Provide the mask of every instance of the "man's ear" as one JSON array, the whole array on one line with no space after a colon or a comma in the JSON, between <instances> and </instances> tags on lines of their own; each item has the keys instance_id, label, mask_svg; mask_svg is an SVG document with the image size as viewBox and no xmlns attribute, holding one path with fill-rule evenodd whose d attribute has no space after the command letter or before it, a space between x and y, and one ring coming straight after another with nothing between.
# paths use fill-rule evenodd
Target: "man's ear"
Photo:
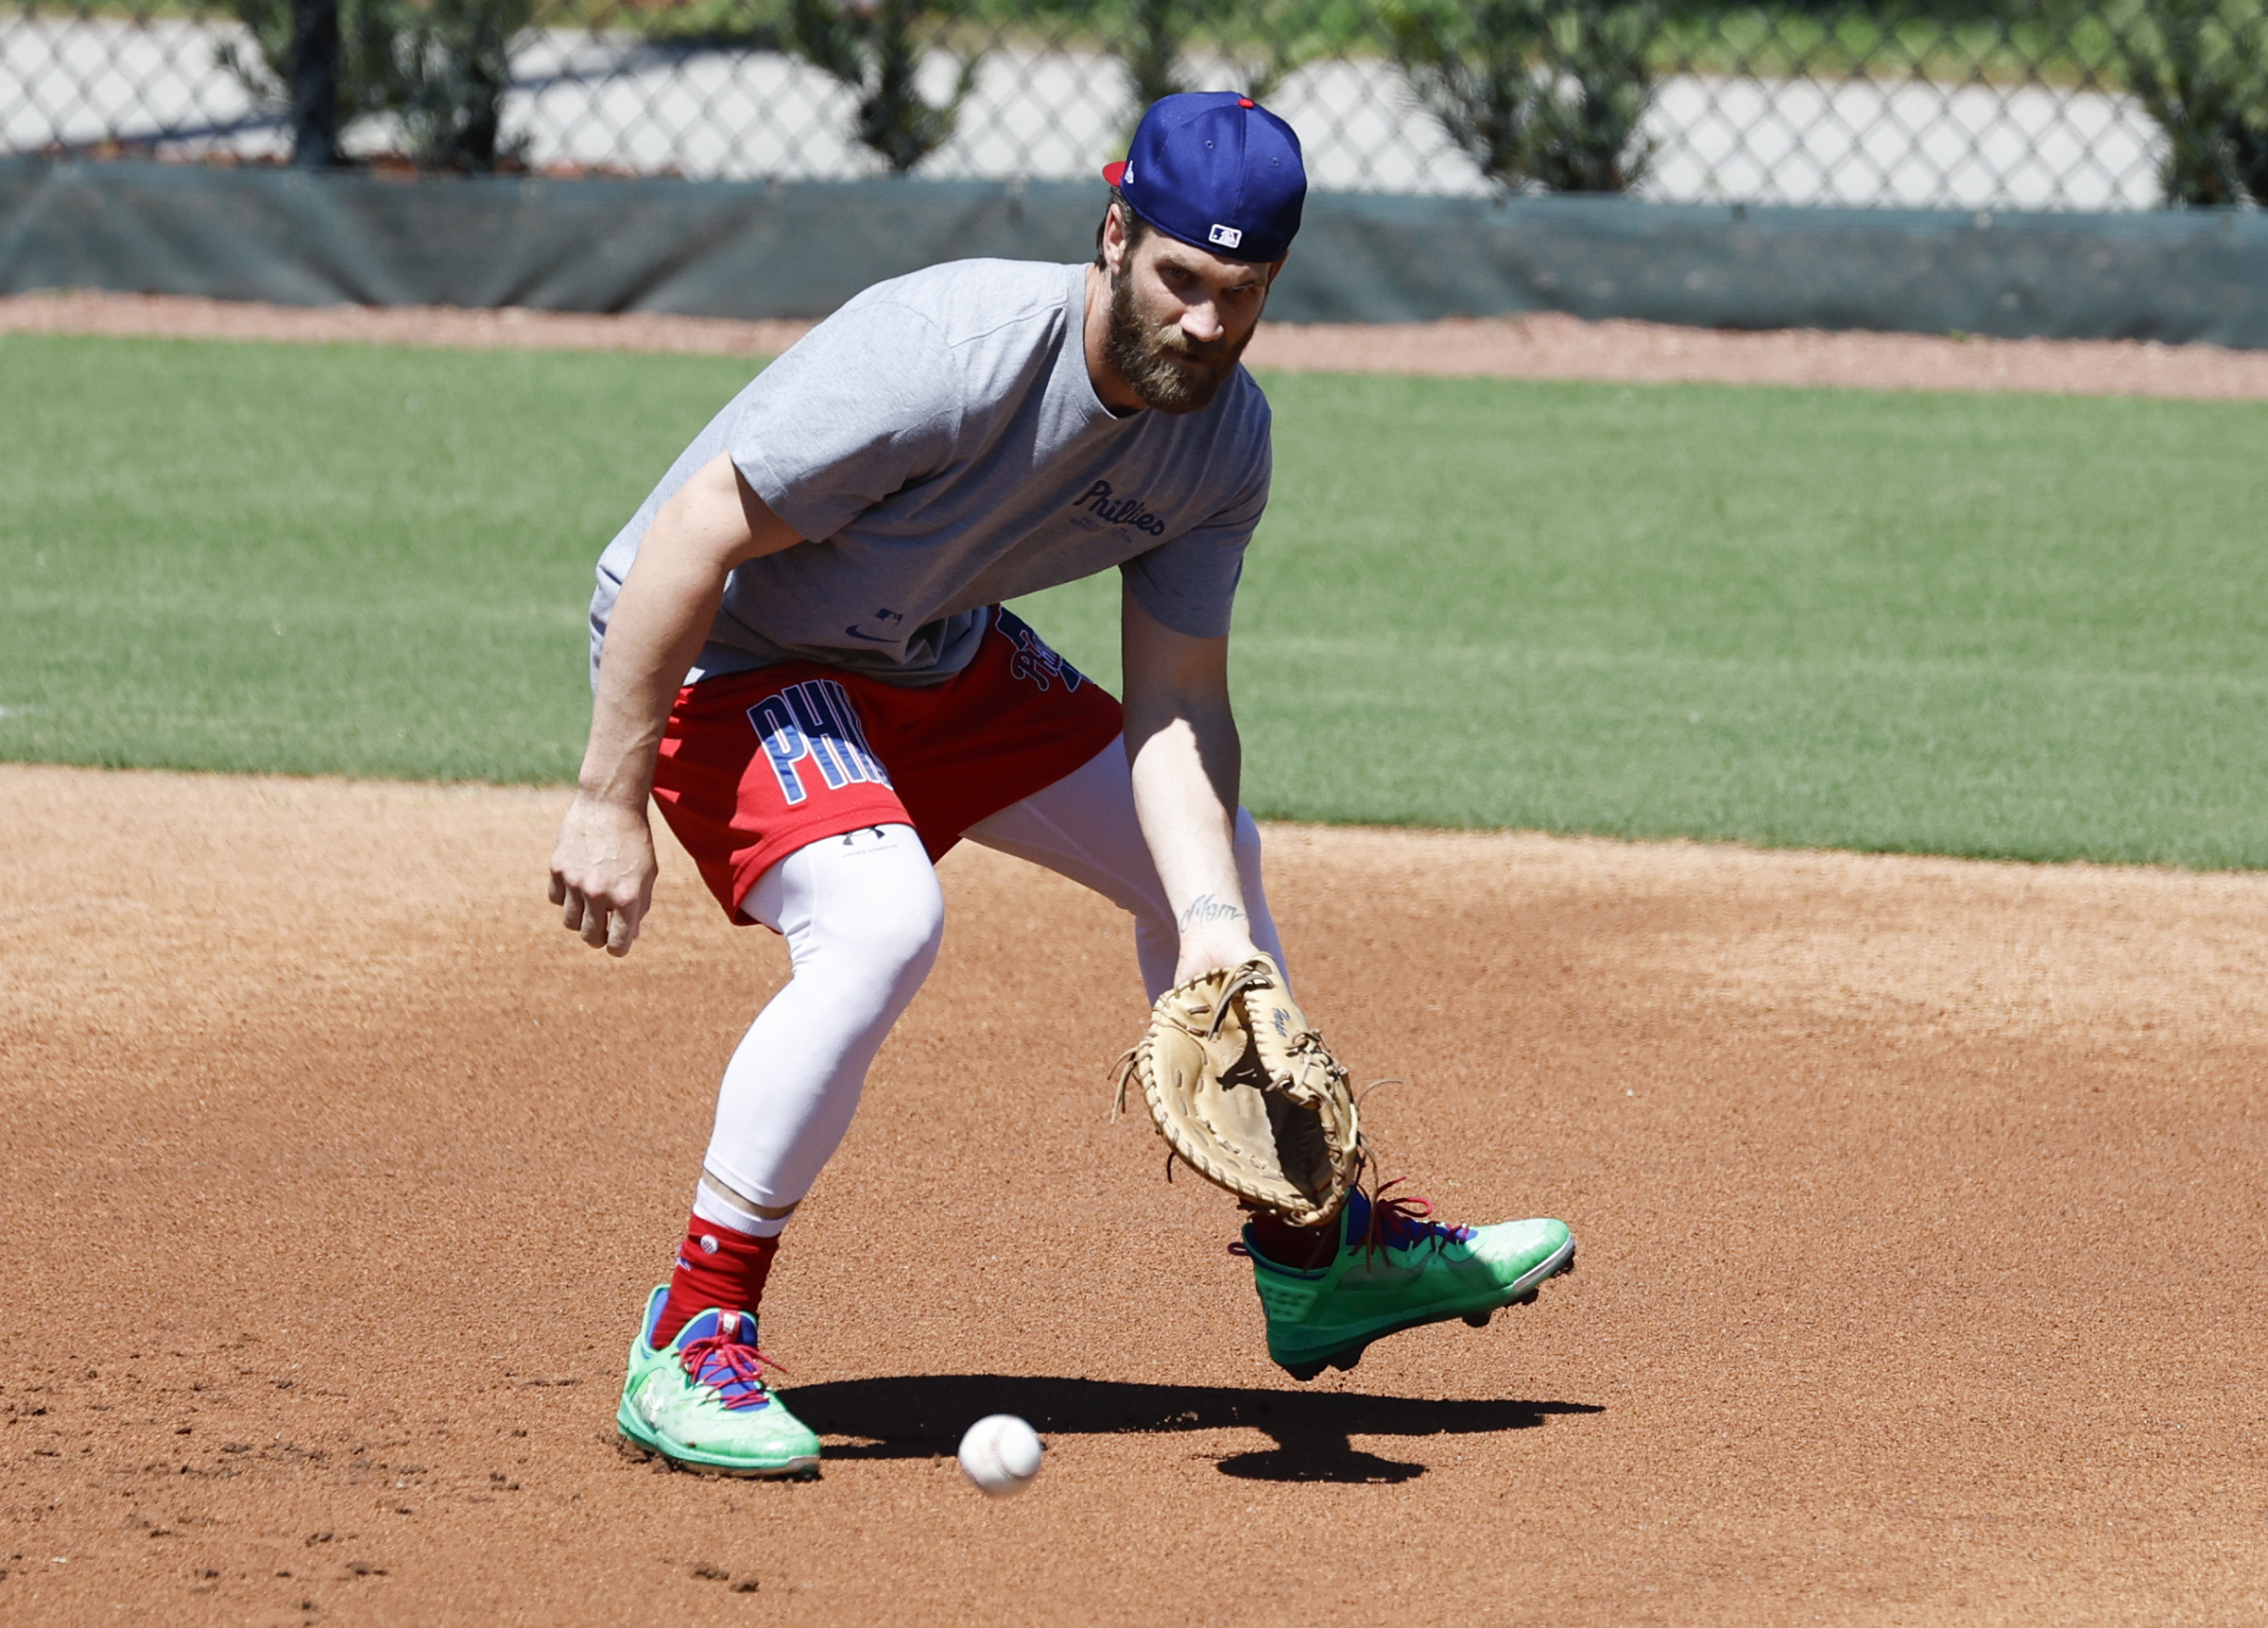
<instances>
[{"instance_id":1,"label":"man's ear","mask_svg":"<svg viewBox=\"0 0 2268 1628\"><path fill-rule=\"evenodd\" d=\"M1122 271L1126 245L1124 207L1115 200L1108 207L1105 220L1102 246L1106 271L1114 278Z\"/></svg>"}]
</instances>

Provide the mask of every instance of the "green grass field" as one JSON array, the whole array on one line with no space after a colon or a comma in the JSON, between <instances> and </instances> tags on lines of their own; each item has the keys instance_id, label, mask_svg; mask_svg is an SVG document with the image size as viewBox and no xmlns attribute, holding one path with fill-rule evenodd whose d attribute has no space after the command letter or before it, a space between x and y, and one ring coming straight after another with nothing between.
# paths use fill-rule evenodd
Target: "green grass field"
<instances>
[{"instance_id":1,"label":"green grass field","mask_svg":"<svg viewBox=\"0 0 2268 1628\"><path fill-rule=\"evenodd\" d=\"M2240 865L2268 865L2268 405L1298 376L1269 379L1279 435L1276 494L1240 597L1236 672L1251 805L1266 815L1451 826L1499 826L1918 851ZM505 780L569 779L587 715L582 616L596 552L690 435L747 373L736 360L38 338L0 337L1 757L70 763ZM1074 660L1112 676L1115 585L1061 589L1022 608Z\"/></svg>"}]
</instances>

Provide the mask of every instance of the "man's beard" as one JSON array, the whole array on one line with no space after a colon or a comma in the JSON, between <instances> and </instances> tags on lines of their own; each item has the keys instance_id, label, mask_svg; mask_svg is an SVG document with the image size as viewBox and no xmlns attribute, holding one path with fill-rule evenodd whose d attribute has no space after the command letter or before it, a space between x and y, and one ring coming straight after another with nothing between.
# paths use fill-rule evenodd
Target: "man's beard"
<instances>
[{"instance_id":1,"label":"man's beard","mask_svg":"<svg viewBox=\"0 0 2268 1628\"><path fill-rule=\"evenodd\" d=\"M1257 325L1236 339L1200 343L1188 340L1175 324L1153 329L1135 307L1132 277L1123 272L1112 281L1105 357L1146 405L1167 414L1188 414L1206 408L1233 371ZM1176 357L1192 358L1198 366L1191 367Z\"/></svg>"}]
</instances>

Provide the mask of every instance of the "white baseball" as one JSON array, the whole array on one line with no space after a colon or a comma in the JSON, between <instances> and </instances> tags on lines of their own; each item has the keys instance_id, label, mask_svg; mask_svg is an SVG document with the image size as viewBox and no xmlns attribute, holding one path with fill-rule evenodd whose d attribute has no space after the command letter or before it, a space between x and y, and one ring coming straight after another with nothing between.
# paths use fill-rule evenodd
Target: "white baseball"
<instances>
[{"instance_id":1,"label":"white baseball","mask_svg":"<svg viewBox=\"0 0 2268 1628\"><path fill-rule=\"evenodd\" d=\"M958 1464L971 1482L990 1498L1012 1497L1028 1485L1040 1468L1044 1446L1029 1424L1013 1414L992 1414L980 1419L964 1434L958 1448Z\"/></svg>"}]
</instances>

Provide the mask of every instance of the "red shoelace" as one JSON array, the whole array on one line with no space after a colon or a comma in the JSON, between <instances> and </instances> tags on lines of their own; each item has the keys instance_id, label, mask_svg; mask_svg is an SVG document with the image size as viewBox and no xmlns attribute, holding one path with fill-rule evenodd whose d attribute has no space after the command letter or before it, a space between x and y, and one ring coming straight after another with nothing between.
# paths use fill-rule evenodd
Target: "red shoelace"
<instances>
[{"instance_id":1,"label":"red shoelace","mask_svg":"<svg viewBox=\"0 0 2268 1628\"><path fill-rule=\"evenodd\" d=\"M1371 1194L1370 1225L1365 1242L1366 1249L1408 1248L1430 1242L1435 1249L1472 1238L1473 1228L1434 1221L1431 1201L1419 1195L1390 1194L1391 1189L1401 1184L1401 1177L1382 1184Z\"/></svg>"},{"instance_id":2,"label":"red shoelace","mask_svg":"<svg viewBox=\"0 0 2268 1628\"><path fill-rule=\"evenodd\" d=\"M1406 1249L1430 1242L1435 1250L1471 1239L1477 1232L1473 1227L1434 1221L1431 1201L1421 1196L1389 1193L1405 1178L1395 1178L1364 1194L1371 1208L1361 1246L1367 1255L1388 1248ZM1253 1252L1240 1241L1228 1245L1229 1254L1250 1260Z\"/></svg>"},{"instance_id":3,"label":"red shoelace","mask_svg":"<svg viewBox=\"0 0 2268 1628\"><path fill-rule=\"evenodd\" d=\"M768 1404L769 1395L763 1375L765 1369L784 1373L788 1371L753 1346L717 1334L694 1340L683 1347L679 1361L693 1381L713 1387L729 1409L751 1409Z\"/></svg>"}]
</instances>

